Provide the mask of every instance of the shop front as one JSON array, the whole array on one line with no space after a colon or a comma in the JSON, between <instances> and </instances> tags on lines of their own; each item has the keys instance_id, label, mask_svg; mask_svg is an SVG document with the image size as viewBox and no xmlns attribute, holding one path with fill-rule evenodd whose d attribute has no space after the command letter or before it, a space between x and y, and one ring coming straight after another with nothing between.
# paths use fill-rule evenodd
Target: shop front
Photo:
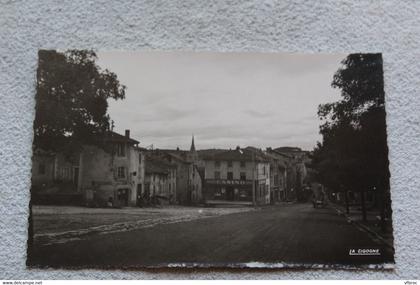
<instances>
[{"instance_id":1,"label":"shop front","mask_svg":"<svg viewBox=\"0 0 420 285\"><path fill-rule=\"evenodd\" d=\"M252 189L252 180L238 180L216 179L207 179L205 182L204 192L204 196L206 203L217 202L223 202L234 203L236 202L245 203L243 202L252 204L253 200Z\"/></svg>"}]
</instances>

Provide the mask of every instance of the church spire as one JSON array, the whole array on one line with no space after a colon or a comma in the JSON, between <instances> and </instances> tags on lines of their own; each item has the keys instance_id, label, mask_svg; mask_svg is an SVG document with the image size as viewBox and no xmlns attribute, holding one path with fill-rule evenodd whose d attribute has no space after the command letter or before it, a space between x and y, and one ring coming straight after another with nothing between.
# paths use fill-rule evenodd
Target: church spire
<instances>
[{"instance_id":1,"label":"church spire","mask_svg":"<svg viewBox=\"0 0 420 285\"><path fill-rule=\"evenodd\" d=\"M192 135L192 141L190 151L196 151L194 141L194 135Z\"/></svg>"}]
</instances>

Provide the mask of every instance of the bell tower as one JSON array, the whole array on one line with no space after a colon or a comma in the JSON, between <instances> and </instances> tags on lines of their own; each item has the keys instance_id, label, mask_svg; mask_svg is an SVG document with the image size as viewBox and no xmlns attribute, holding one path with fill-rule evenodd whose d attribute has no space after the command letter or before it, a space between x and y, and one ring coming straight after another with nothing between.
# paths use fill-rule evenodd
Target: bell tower
<instances>
[{"instance_id":1,"label":"bell tower","mask_svg":"<svg viewBox=\"0 0 420 285\"><path fill-rule=\"evenodd\" d=\"M198 159L198 154L195 147L194 136L193 134L192 137L192 138L190 150L187 155L187 159L189 162L193 162L193 163L197 161Z\"/></svg>"},{"instance_id":2,"label":"bell tower","mask_svg":"<svg viewBox=\"0 0 420 285\"><path fill-rule=\"evenodd\" d=\"M192 141L190 149L191 152L195 152L196 150L194 140L194 135L192 135Z\"/></svg>"}]
</instances>

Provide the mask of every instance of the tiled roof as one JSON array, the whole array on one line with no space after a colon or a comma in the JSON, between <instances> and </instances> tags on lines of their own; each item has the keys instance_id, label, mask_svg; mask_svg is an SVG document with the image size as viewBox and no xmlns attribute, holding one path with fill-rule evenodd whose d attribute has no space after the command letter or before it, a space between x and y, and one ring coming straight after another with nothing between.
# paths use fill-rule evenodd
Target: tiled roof
<instances>
[{"instance_id":1,"label":"tiled roof","mask_svg":"<svg viewBox=\"0 0 420 285\"><path fill-rule=\"evenodd\" d=\"M236 148L238 149L231 150L227 150L209 154L203 157L204 160L229 161L256 161L265 162L269 160L261 154L246 148L244 149Z\"/></svg>"},{"instance_id":2,"label":"tiled roof","mask_svg":"<svg viewBox=\"0 0 420 285\"><path fill-rule=\"evenodd\" d=\"M170 169L177 167L157 158L153 158L148 156L146 156L145 168L145 172L148 174L156 173L159 174L168 174Z\"/></svg>"},{"instance_id":3,"label":"tiled roof","mask_svg":"<svg viewBox=\"0 0 420 285\"><path fill-rule=\"evenodd\" d=\"M112 131L108 131L105 137L105 140L115 142L124 142L134 144L139 144L139 141L135 140L131 138L128 138L125 136Z\"/></svg>"},{"instance_id":4,"label":"tiled roof","mask_svg":"<svg viewBox=\"0 0 420 285\"><path fill-rule=\"evenodd\" d=\"M198 155L199 157L204 159L205 158L218 153L226 151L226 149L203 149L201 150L197 150Z\"/></svg>"},{"instance_id":5,"label":"tiled roof","mask_svg":"<svg viewBox=\"0 0 420 285\"><path fill-rule=\"evenodd\" d=\"M186 160L180 152L180 154L172 152L164 152L167 154L173 157L174 158L179 160L183 162L187 162Z\"/></svg>"},{"instance_id":6,"label":"tiled roof","mask_svg":"<svg viewBox=\"0 0 420 285\"><path fill-rule=\"evenodd\" d=\"M271 149L271 150L267 152L272 153L273 153L273 154L282 156L288 159L291 159L292 157L292 155L288 153L283 152Z\"/></svg>"},{"instance_id":7,"label":"tiled roof","mask_svg":"<svg viewBox=\"0 0 420 285\"><path fill-rule=\"evenodd\" d=\"M274 160L276 161L277 165L282 166L280 167L286 168L286 163L282 160L284 160L283 158L281 159L275 154L271 152L266 152L265 154L269 159Z\"/></svg>"},{"instance_id":8,"label":"tiled roof","mask_svg":"<svg viewBox=\"0 0 420 285\"><path fill-rule=\"evenodd\" d=\"M183 163L189 163L187 159L187 157L188 151L179 150L167 149L158 149L151 151L151 153L152 154L160 155L159 154L165 155L173 158Z\"/></svg>"}]
</instances>

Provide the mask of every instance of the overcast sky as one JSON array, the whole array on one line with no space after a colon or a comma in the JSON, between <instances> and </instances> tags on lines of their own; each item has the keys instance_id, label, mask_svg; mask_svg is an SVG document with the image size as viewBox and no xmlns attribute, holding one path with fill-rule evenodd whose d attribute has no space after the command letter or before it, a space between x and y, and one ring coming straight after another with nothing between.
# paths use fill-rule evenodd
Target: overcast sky
<instances>
[{"instance_id":1,"label":"overcast sky","mask_svg":"<svg viewBox=\"0 0 420 285\"><path fill-rule=\"evenodd\" d=\"M319 134L319 120L317 116L317 108L319 104L339 100L339 91L330 87L333 76L345 54L321 54L311 55L275 53L223 53L201 52L98 52L98 65L116 73L121 83L127 86L125 100L109 100L109 114L115 122L115 131L123 133L125 129L130 129L132 137L140 141L140 145L144 147L153 144L155 148L174 148L189 149L193 133L195 137L196 149L245 147L251 145L260 148L286 146L296 146L308 150L312 149L321 138Z\"/></svg>"}]
</instances>

